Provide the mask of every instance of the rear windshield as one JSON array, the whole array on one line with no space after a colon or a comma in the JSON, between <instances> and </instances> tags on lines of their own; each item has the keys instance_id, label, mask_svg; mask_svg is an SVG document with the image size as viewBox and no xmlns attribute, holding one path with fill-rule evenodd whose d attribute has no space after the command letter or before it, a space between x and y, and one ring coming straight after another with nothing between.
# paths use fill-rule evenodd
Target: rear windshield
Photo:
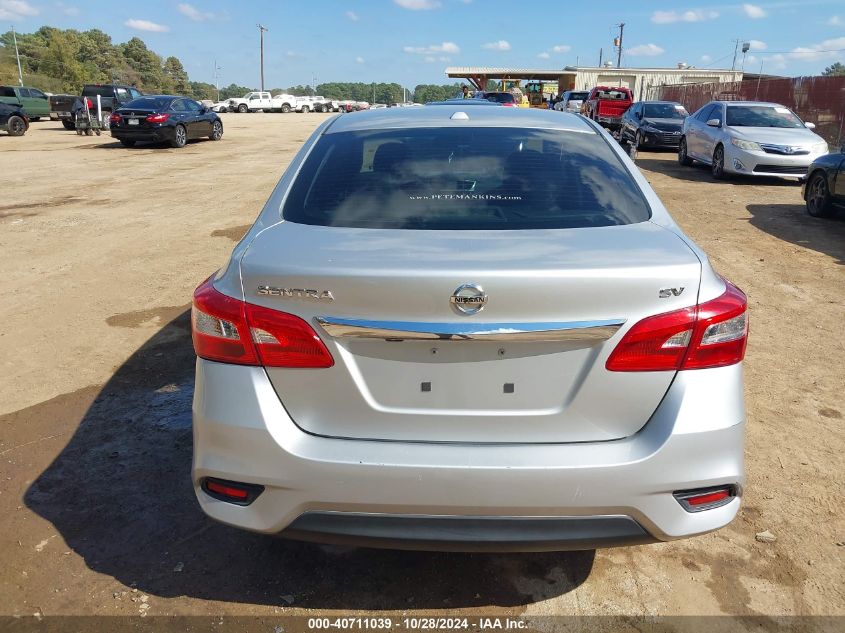
<instances>
[{"instance_id":1,"label":"rear windshield","mask_svg":"<svg viewBox=\"0 0 845 633\"><path fill-rule=\"evenodd\" d=\"M131 101L122 106L122 109L153 110L159 111L165 109L169 106L172 99L160 97L141 97Z\"/></svg>"},{"instance_id":2,"label":"rear windshield","mask_svg":"<svg viewBox=\"0 0 845 633\"><path fill-rule=\"evenodd\" d=\"M568 97L570 101L576 100L577 101L583 101L587 99L590 93L587 92L572 92Z\"/></svg>"},{"instance_id":3,"label":"rear windshield","mask_svg":"<svg viewBox=\"0 0 845 633\"><path fill-rule=\"evenodd\" d=\"M492 102L503 103L513 103L515 99L514 95L510 93L488 93L484 95L484 99Z\"/></svg>"},{"instance_id":4,"label":"rear windshield","mask_svg":"<svg viewBox=\"0 0 845 633\"><path fill-rule=\"evenodd\" d=\"M113 97L115 92L114 88L111 86L100 86L88 85L83 88L82 96L97 96L97 95L109 97Z\"/></svg>"},{"instance_id":5,"label":"rear windshield","mask_svg":"<svg viewBox=\"0 0 845 633\"><path fill-rule=\"evenodd\" d=\"M753 106L727 106L726 123L729 126L762 127L789 128L801 128L805 126L798 117L787 108L779 106L770 106L757 105Z\"/></svg>"},{"instance_id":6,"label":"rear windshield","mask_svg":"<svg viewBox=\"0 0 845 633\"><path fill-rule=\"evenodd\" d=\"M629 94L623 91L613 90L606 91L596 91L596 99L629 99Z\"/></svg>"},{"instance_id":7,"label":"rear windshield","mask_svg":"<svg viewBox=\"0 0 845 633\"><path fill-rule=\"evenodd\" d=\"M650 217L649 209L636 183L604 139L593 133L586 133L514 128L427 128L333 133L321 136L303 165L283 206L284 220L305 224L344 227L446 230L492 230L577 228L622 225L645 221Z\"/></svg>"}]
</instances>

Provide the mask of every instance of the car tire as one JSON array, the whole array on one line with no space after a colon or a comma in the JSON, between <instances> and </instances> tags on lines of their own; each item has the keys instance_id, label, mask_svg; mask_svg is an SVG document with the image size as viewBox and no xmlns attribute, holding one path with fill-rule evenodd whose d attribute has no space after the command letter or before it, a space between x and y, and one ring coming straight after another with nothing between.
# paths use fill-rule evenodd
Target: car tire
<instances>
[{"instance_id":1,"label":"car tire","mask_svg":"<svg viewBox=\"0 0 845 633\"><path fill-rule=\"evenodd\" d=\"M245 113L248 112L248 106L245 104L239 104L237 108L237 112L241 113Z\"/></svg>"},{"instance_id":2,"label":"car tire","mask_svg":"<svg viewBox=\"0 0 845 633\"><path fill-rule=\"evenodd\" d=\"M134 147L136 143L136 141L131 139L119 139L119 142L125 147Z\"/></svg>"},{"instance_id":3,"label":"car tire","mask_svg":"<svg viewBox=\"0 0 845 633\"><path fill-rule=\"evenodd\" d=\"M807 185L806 194L806 206L808 214L815 218L824 218L831 217L834 211L831 197L826 175L821 171L816 171L810 178Z\"/></svg>"},{"instance_id":4,"label":"car tire","mask_svg":"<svg viewBox=\"0 0 845 633\"><path fill-rule=\"evenodd\" d=\"M104 130L110 130L110 120L111 112L105 111L102 112L101 129Z\"/></svg>"},{"instance_id":5,"label":"car tire","mask_svg":"<svg viewBox=\"0 0 845 633\"><path fill-rule=\"evenodd\" d=\"M301 110L301 113L309 113L310 111L310 110L308 106L303 106Z\"/></svg>"},{"instance_id":6,"label":"car tire","mask_svg":"<svg viewBox=\"0 0 845 633\"><path fill-rule=\"evenodd\" d=\"M687 142L685 137L682 137L679 142L678 157L678 163L682 166L692 166L694 161L689 157L687 147Z\"/></svg>"},{"instance_id":7,"label":"car tire","mask_svg":"<svg viewBox=\"0 0 845 633\"><path fill-rule=\"evenodd\" d=\"M22 117L16 116L11 116L7 123L7 131L10 136L24 136L27 127L25 122Z\"/></svg>"},{"instance_id":8,"label":"car tire","mask_svg":"<svg viewBox=\"0 0 845 633\"><path fill-rule=\"evenodd\" d=\"M63 120L62 123L64 129L69 130L74 130L75 128L75 123L72 121Z\"/></svg>"},{"instance_id":9,"label":"car tire","mask_svg":"<svg viewBox=\"0 0 845 633\"><path fill-rule=\"evenodd\" d=\"M289 104L283 104L281 108L281 112L286 114L290 112L291 110L291 108Z\"/></svg>"},{"instance_id":10,"label":"car tire","mask_svg":"<svg viewBox=\"0 0 845 633\"><path fill-rule=\"evenodd\" d=\"M638 149L645 146L645 144L643 138L642 132L638 130L636 133L635 137L634 142L635 147Z\"/></svg>"},{"instance_id":11,"label":"car tire","mask_svg":"<svg viewBox=\"0 0 845 633\"><path fill-rule=\"evenodd\" d=\"M221 140L223 133L223 127L222 122L218 121L214 121L212 127L212 131L209 137L212 141L217 141Z\"/></svg>"},{"instance_id":12,"label":"car tire","mask_svg":"<svg viewBox=\"0 0 845 633\"><path fill-rule=\"evenodd\" d=\"M714 150L711 165L711 173L714 179L719 180L723 180L727 178L724 166L724 147L719 143Z\"/></svg>"},{"instance_id":13,"label":"car tire","mask_svg":"<svg viewBox=\"0 0 845 633\"><path fill-rule=\"evenodd\" d=\"M186 128L182 125L177 125L174 130L174 136L170 143L171 147L176 148L183 148L187 143L187 133Z\"/></svg>"}]
</instances>

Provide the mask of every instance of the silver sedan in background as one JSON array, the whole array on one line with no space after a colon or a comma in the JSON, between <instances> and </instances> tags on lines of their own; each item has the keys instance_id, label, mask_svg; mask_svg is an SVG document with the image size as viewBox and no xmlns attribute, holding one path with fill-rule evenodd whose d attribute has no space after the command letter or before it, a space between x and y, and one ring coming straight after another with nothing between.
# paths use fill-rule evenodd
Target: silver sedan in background
<instances>
[{"instance_id":1,"label":"silver sedan in background","mask_svg":"<svg viewBox=\"0 0 845 633\"><path fill-rule=\"evenodd\" d=\"M439 550L566 550L668 541L716 530L736 517L743 489L744 412L742 366L747 336L746 295L713 271L706 256L677 226L633 162L601 127L579 116L534 109L468 107L460 103L429 108L385 109L329 119L313 133L288 167L260 214L225 266L195 290L191 322L196 353L193 482L202 510L219 521L254 531L321 542Z\"/></svg>"},{"instance_id":2,"label":"silver sedan in background","mask_svg":"<svg viewBox=\"0 0 845 633\"><path fill-rule=\"evenodd\" d=\"M804 122L789 109L779 104L760 102L732 102L712 101L685 119L679 146L678 160L681 165L692 165L695 160L710 165L714 178L721 179L731 174L806 178L809 165L818 157L828 152L828 145L822 138L813 132L814 124Z\"/></svg>"}]
</instances>

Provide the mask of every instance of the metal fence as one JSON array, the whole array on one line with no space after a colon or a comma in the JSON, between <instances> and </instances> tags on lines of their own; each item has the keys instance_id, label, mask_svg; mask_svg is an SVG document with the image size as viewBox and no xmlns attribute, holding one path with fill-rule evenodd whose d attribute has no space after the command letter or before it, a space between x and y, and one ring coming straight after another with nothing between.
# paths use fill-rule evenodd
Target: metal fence
<instances>
[{"instance_id":1,"label":"metal fence","mask_svg":"<svg viewBox=\"0 0 845 633\"><path fill-rule=\"evenodd\" d=\"M845 142L843 126L845 119L845 76L835 77L812 76L776 79L751 79L733 82L655 86L650 88L648 98L680 102L692 113L711 100L753 100L779 103L790 108L804 120L815 124L817 133L827 141L833 150Z\"/></svg>"}]
</instances>

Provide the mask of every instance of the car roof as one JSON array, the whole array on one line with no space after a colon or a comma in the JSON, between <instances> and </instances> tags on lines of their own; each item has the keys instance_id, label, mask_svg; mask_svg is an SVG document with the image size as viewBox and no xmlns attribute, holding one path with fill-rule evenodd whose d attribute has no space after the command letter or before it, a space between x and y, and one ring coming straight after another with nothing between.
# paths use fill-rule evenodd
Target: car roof
<instances>
[{"instance_id":1,"label":"car roof","mask_svg":"<svg viewBox=\"0 0 845 633\"><path fill-rule=\"evenodd\" d=\"M424 128L461 126L466 127L500 127L504 128L549 129L582 133L596 134L595 130L588 121L579 115L544 109L532 108L481 107L475 104L466 107L466 103L458 104L442 104L437 107L407 108L388 108L347 114L337 117L326 130L325 134L353 131ZM453 118L456 113L463 113L463 117Z\"/></svg>"},{"instance_id":2,"label":"car roof","mask_svg":"<svg viewBox=\"0 0 845 633\"><path fill-rule=\"evenodd\" d=\"M646 104L662 104L677 105L681 105L680 103L675 101L661 100L644 100L637 103Z\"/></svg>"},{"instance_id":3,"label":"car roof","mask_svg":"<svg viewBox=\"0 0 845 633\"><path fill-rule=\"evenodd\" d=\"M779 103L756 101L737 101L715 100L710 103L717 103L724 104L728 106L757 106L780 107L788 107Z\"/></svg>"}]
</instances>

